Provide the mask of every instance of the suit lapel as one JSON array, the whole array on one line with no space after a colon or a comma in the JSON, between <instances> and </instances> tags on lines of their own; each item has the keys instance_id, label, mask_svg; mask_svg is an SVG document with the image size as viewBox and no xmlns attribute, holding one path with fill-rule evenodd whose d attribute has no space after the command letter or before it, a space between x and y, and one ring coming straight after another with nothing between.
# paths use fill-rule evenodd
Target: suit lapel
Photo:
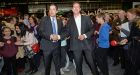
<instances>
[{"instance_id":1,"label":"suit lapel","mask_svg":"<svg viewBox=\"0 0 140 75\"><path fill-rule=\"evenodd\" d=\"M60 20L56 18L57 22L57 31L59 35L60 27Z\"/></svg>"},{"instance_id":2,"label":"suit lapel","mask_svg":"<svg viewBox=\"0 0 140 75\"><path fill-rule=\"evenodd\" d=\"M83 34L84 30L84 19L82 15L81 16L81 34Z\"/></svg>"},{"instance_id":3,"label":"suit lapel","mask_svg":"<svg viewBox=\"0 0 140 75\"><path fill-rule=\"evenodd\" d=\"M49 16L48 23L49 23L48 26L50 28L50 32L52 35L53 31L51 19Z\"/></svg>"},{"instance_id":4,"label":"suit lapel","mask_svg":"<svg viewBox=\"0 0 140 75\"><path fill-rule=\"evenodd\" d=\"M74 24L72 24L76 26L76 23L74 17L72 17L72 20Z\"/></svg>"}]
</instances>

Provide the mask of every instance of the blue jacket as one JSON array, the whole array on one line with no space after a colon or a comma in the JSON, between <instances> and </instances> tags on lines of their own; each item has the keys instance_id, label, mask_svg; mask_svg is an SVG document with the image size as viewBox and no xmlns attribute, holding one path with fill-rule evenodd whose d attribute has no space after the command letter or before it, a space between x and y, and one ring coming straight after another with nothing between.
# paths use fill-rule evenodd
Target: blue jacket
<instances>
[{"instance_id":1,"label":"blue jacket","mask_svg":"<svg viewBox=\"0 0 140 75\"><path fill-rule=\"evenodd\" d=\"M98 45L98 47L103 48L109 48L110 47L109 40L109 33L111 29L110 25L106 22L105 22L100 29L99 32Z\"/></svg>"}]
</instances>

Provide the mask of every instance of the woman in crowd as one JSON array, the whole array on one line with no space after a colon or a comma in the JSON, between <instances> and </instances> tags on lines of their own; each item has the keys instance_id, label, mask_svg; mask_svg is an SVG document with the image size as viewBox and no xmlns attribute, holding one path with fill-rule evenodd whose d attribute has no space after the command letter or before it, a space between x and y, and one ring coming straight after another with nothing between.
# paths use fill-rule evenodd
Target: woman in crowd
<instances>
[{"instance_id":1,"label":"woman in crowd","mask_svg":"<svg viewBox=\"0 0 140 75\"><path fill-rule=\"evenodd\" d=\"M18 47L18 51L16 55L17 63L17 68L18 72L22 72L25 68L25 62L26 60L24 56L25 50L24 52L23 45L19 45ZM20 40L21 42L21 31L20 31L18 26L20 25L18 24L23 24L21 22L19 23L18 22L15 26L15 30L16 32L15 36L19 42Z\"/></svg>"},{"instance_id":2,"label":"woman in crowd","mask_svg":"<svg viewBox=\"0 0 140 75\"><path fill-rule=\"evenodd\" d=\"M30 16L29 19L29 30L33 32L35 37L36 37L39 42L41 39L41 38L38 32L38 22L36 17L32 16ZM39 67L41 59L42 51L43 50L39 50L41 51L34 56L35 63L37 66L38 67Z\"/></svg>"},{"instance_id":3,"label":"woman in crowd","mask_svg":"<svg viewBox=\"0 0 140 75\"><path fill-rule=\"evenodd\" d=\"M35 54L32 49L31 46L36 43L38 42L34 35L34 33L29 30L27 26L24 25L26 24L20 23L16 26L16 31L19 36L20 34L20 41L15 44L19 45L23 45L24 47L25 53L25 57L26 55L29 62L30 67L29 68L26 72L27 73L33 74L33 73L37 72L38 68L37 70L37 67L35 63L35 60L33 58Z\"/></svg>"},{"instance_id":4,"label":"woman in crowd","mask_svg":"<svg viewBox=\"0 0 140 75\"><path fill-rule=\"evenodd\" d=\"M38 40L40 39L39 35L37 31L38 26L38 22L36 18L36 17L31 16L30 18L29 16L29 30L33 32L35 36Z\"/></svg>"},{"instance_id":5,"label":"woman in crowd","mask_svg":"<svg viewBox=\"0 0 140 75\"><path fill-rule=\"evenodd\" d=\"M15 44L16 42L16 38L12 36L11 30L12 31L9 27L4 27L2 30L3 38L2 42L0 44L0 57L1 55L4 59L4 66L3 71L6 71L5 73L7 74L5 75L18 75L16 65L16 61L17 47Z\"/></svg>"},{"instance_id":6,"label":"woman in crowd","mask_svg":"<svg viewBox=\"0 0 140 75\"><path fill-rule=\"evenodd\" d=\"M96 15L96 19L99 24L101 24L100 29L99 27L99 32L97 31L94 32L97 34L98 34L98 40L97 38L98 47L95 51L95 57L97 65L103 74L104 75L109 75L108 67L107 58L107 54L109 47L110 43L109 45L109 33L111 29L110 25L105 21L105 14L104 13L100 13Z\"/></svg>"},{"instance_id":7,"label":"woman in crowd","mask_svg":"<svg viewBox=\"0 0 140 75\"><path fill-rule=\"evenodd\" d=\"M140 55L140 10L136 8L131 8L133 9L129 9L127 12L127 17L129 21L130 26L131 24L130 34L127 39L121 40L126 43L127 42L131 42L131 43L127 57L124 58L128 60L128 62L126 62L126 66L127 64L124 75L138 75L138 70L140 66L139 64L140 62L140 57L139 59Z\"/></svg>"}]
</instances>

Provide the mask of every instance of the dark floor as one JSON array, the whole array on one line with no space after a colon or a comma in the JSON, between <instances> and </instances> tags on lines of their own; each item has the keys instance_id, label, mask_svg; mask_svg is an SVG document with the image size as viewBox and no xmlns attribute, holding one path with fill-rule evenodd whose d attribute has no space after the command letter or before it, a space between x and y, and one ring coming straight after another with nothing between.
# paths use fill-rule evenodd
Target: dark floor
<instances>
[{"instance_id":1,"label":"dark floor","mask_svg":"<svg viewBox=\"0 0 140 75\"><path fill-rule=\"evenodd\" d=\"M123 71L125 70L122 70L120 65L114 66L116 67L112 66L113 61L110 59L108 60L109 66L109 71L110 75L123 75ZM82 75L92 75L89 68L85 63L84 61L83 63L83 72L84 74ZM71 63L69 67L70 71L69 72L65 72L65 74L63 75L76 75L75 70L75 69L72 63ZM44 75L44 67L43 62L39 68L39 71L34 74L35 75ZM54 66L52 63L51 75L55 75ZM30 75L28 74L27 74L23 72L23 73L18 74L20 75Z\"/></svg>"}]
</instances>

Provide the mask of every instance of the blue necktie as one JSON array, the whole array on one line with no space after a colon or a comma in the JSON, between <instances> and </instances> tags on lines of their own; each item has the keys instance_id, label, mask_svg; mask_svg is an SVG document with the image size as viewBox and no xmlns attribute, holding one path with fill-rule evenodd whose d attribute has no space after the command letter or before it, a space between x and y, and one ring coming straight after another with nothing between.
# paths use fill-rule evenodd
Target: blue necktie
<instances>
[{"instance_id":1,"label":"blue necktie","mask_svg":"<svg viewBox=\"0 0 140 75\"><path fill-rule=\"evenodd\" d=\"M53 34L57 34L55 22L55 18L53 16L52 18L52 22Z\"/></svg>"}]
</instances>

